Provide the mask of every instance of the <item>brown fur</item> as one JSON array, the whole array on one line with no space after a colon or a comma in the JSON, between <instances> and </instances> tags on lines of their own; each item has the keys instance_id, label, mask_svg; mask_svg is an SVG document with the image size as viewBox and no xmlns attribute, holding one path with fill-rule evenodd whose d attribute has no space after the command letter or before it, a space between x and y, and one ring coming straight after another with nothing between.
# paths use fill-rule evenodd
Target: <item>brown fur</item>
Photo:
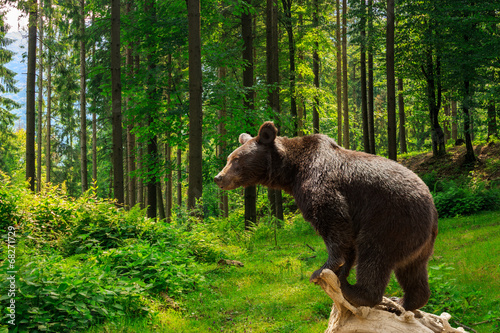
<instances>
[{"instance_id":1,"label":"brown fur","mask_svg":"<svg viewBox=\"0 0 500 333\"><path fill-rule=\"evenodd\" d=\"M329 137L319 134L297 138L277 137L277 131L272 122L266 122L261 126L258 137L253 138L246 134L240 136L241 146L229 156L227 165L215 178L215 182L223 189L227 190L259 184L272 188L281 189L293 195L298 206L304 216L323 238L328 251L328 260L322 267L313 273L311 279L317 277L323 268L329 268L339 276L343 293L348 300L359 306L374 306L381 301L392 270L394 270L397 278L405 293L402 303L406 310L415 310L426 304L430 294L427 275L427 265L437 233L437 214L432 197L427 187L418 176L400 164L382 157L344 149ZM357 281L353 286L347 282L349 271L357 262Z\"/></svg>"}]
</instances>

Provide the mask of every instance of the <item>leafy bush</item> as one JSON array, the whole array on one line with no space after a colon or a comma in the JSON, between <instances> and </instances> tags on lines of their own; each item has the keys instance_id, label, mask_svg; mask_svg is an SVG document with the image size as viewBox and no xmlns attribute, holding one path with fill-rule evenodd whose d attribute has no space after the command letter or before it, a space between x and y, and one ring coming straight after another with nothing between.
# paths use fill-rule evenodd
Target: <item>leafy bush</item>
<instances>
[{"instance_id":1,"label":"leafy bush","mask_svg":"<svg viewBox=\"0 0 500 333\"><path fill-rule=\"evenodd\" d=\"M130 316L142 314L147 308L142 296L146 289L146 284L138 278L130 280L121 278L115 269L105 270L95 264L95 259L84 263L67 262L59 254L47 257L37 257L21 265L17 273L16 311L17 325L19 331L37 332L42 331L62 332L72 330L80 330L88 328L91 324L108 319L112 320L125 315ZM2 303L1 314L5 317L8 303L11 299L5 293L0 299ZM1 290L8 290L8 281L3 275L0 281Z\"/></svg>"},{"instance_id":2,"label":"leafy bush","mask_svg":"<svg viewBox=\"0 0 500 333\"><path fill-rule=\"evenodd\" d=\"M434 201L440 217L453 217L459 215L469 215L480 211L497 209L500 201L500 191L497 189L487 189L484 183L477 183L473 186L458 186L455 182L450 182L443 192L434 193Z\"/></svg>"}]
</instances>

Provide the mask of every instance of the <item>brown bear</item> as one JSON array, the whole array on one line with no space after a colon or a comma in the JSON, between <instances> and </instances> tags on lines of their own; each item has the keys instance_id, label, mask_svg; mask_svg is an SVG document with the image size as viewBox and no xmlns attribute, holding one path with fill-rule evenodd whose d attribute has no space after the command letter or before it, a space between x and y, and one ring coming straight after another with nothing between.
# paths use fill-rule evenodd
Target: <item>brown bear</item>
<instances>
[{"instance_id":1,"label":"brown bear","mask_svg":"<svg viewBox=\"0 0 500 333\"><path fill-rule=\"evenodd\" d=\"M437 213L430 192L421 179L411 171L398 163L379 156L349 150L341 147L332 139L325 135L318 134L294 138L278 137L276 128L272 122L265 122L260 128L258 136L254 138L244 132L239 138L241 146L229 155L226 167L213 179L221 189L228 190L260 184L275 189L281 189L293 195L305 219L309 221L325 242L328 253L328 260L323 266L312 274L311 279L317 278L324 268L329 268L337 274L341 282L341 290L348 300L358 306L374 306L381 302L392 270L404 291L402 305L407 310L414 310L426 305L430 295L427 271L427 263L433 251L433 245L438 232ZM347 280L350 269L357 263L356 283L352 286Z\"/></svg>"}]
</instances>

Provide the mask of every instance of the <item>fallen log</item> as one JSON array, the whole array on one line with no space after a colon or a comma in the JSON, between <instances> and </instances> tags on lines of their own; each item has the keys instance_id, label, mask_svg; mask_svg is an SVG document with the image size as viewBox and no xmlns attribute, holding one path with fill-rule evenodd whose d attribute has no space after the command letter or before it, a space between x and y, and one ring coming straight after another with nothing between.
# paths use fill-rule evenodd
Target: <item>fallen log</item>
<instances>
[{"instance_id":1,"label":"fallen log","mask_svg":"<svg viewBox=\"0 0 500 333\"><path fill-rule=\"evenodd\" d=\"M452 316L445 312L439 316L418 310L414 311L407 311L399 304L388 298L384 297L382 302L373 308L364 306L356 307L347 301L342 294L340 287L340 282L335 274L330 269L324 269L320 275L320 277L313 282L320 285L334 302L330 316L328 327L324 333L351 333L355 332L378 333L395 333L399 332L412 333L431 333L438 332L442 333L467 332L462 328L455 328L451 327L448 321Z\"/></svg>"}]
</instances>

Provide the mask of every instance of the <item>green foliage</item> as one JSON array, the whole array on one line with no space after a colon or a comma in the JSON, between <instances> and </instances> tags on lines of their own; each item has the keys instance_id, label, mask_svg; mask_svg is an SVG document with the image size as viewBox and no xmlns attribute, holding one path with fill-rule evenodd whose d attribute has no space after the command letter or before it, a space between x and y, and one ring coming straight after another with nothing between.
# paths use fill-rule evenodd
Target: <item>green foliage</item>
<instances>
[{"instance_id":1,"label":"green foliage","mask_svg":"<svg viewBox=\"0 0 500 333\"><path fill-rule=\"evenodd\" d=\"M459 184L453 181L448 182L443 184L443 190L440 192L434 192L434 201L440 217L454 217L458 215L469 215L486 210L491 210L499 208L500 198L500 189L488 188L484 182L477 182L474 184L469 183ZM434 188L436 188L438 183L434 182Z\"/></svg>"}]
</instances>

